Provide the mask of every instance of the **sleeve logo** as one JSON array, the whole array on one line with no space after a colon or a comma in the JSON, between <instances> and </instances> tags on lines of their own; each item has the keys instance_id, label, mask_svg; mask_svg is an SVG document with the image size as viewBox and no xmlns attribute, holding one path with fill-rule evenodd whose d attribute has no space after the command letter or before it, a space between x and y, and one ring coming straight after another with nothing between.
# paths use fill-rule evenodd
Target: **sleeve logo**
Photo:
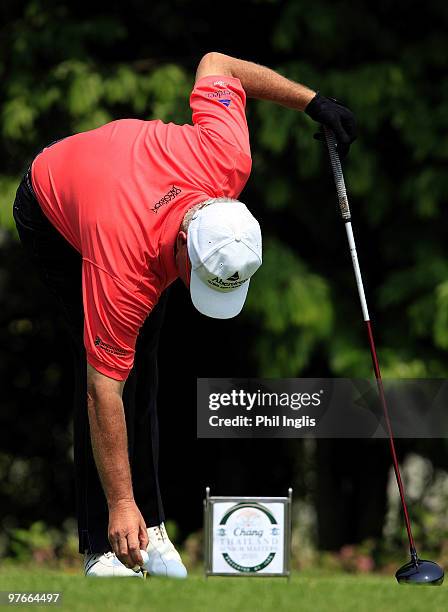
<instances>
[{"instance_id":1,"label":"sleeve logo","mask_svg":"<svg viewBox=\"0 0 448 612\"><path fill-rule=\"evenodd\" d=\"M94 345L99 348L110 354L120 356L125 356L127 352L126 350L118 347L116 347L106 343L97 335L94 341Z\"/></svg>"},{"instance_id":2,"label":"sleeve logo","mask_svg":"<svg viewBox=\"0 0 448 612\"><path fill-rule=\"evenodd\" d=\"M222 90L206 93L206 97L211 99L215 98L230 97L234 96L234 92L228 89L223 89L225 90Z\"/></svg>"}]
</instances>

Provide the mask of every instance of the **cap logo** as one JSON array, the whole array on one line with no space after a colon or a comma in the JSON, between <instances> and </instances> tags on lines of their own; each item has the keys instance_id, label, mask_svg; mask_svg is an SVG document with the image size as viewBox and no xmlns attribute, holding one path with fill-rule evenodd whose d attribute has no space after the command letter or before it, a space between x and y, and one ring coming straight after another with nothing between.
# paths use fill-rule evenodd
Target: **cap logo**
<instances>
[{"instance_id":1,"label":"cap logo","mask_svg":"<svg viewBox=\"0 0 448 612\"><path fill-rule=\"evenodd\" d=\"M238 281L240 277L239 276L238 271L236 271L233 275L227 278L228 281L234 282Z\"/></svg>"},{"instance_id":2,"label":"cap logo","mask_svg":"<svg viewBox=\"0 0 448 612\"><path fill-rule=\"evenodd\" d=\"M232 276L227 279L223 279L217 276L207 280L207 284L215 288L220 289L235 289L247 282L247 279L241 280L237 271Z\"/></svg>"}]
</instances>

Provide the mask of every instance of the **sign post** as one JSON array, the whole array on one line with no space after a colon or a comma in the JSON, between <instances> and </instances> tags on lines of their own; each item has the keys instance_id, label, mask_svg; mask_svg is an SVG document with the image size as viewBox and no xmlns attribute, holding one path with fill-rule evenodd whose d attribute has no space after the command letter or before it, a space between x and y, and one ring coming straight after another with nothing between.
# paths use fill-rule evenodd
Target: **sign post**
<instances>
[{"instance_id":1,"label":"sign post","mask_svg":"<svg viewBox=\"0 0 448 612\"><path fill-rule=\"evenodd\" d=\"M290 577L291 521L292 489L288 489L288 497L238 497L210 496L210 488L207 486L204 506L205 576L219 576Z\"/></svg>"}]
</instances>

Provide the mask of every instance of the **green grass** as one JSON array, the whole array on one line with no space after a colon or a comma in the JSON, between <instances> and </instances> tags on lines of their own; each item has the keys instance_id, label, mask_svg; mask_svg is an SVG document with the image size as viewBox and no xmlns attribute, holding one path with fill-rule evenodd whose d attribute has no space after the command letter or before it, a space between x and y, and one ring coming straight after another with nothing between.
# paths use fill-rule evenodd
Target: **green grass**
<instances>
[{"instance_id":1,"label":"green grass","mask_svg":"<svg viewBox=\"0 0 448 612\"><path fill-rule=\"evenodd\" d=\"M440 612L448 610L448 594L445 587L415 587L398 585L393 577L338 574L321 572L295 573L289 584L285 579L239 578L205 578L197 574L184 581L157 579L138 580L132 579L87 579L78 574L72 575L58 571L21 569L17 566L0 568L0 590L54 592L59 591L63 593L62 606L55 608L61 610L132 611L169 612L279 612L284 611L311 612L355 612L421 611ZM15 609L30 609L30 606L15 606ZM41 608L33 605L31 609Z\"/></svg>"}]
</instances>

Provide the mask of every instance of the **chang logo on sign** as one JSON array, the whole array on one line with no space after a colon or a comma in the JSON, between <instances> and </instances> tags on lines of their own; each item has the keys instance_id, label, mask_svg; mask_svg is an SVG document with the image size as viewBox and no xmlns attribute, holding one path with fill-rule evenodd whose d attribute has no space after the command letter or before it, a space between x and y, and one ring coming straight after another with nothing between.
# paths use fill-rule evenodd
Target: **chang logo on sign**
<instances>
[{"instance_id":1,"label":"chang logo on sign","mask_svg":"<svg viewBox=\"0 0 448 612\"><path fill-rule=\"evenodd\" d=\"M272 512L265 506L256 502L241 502L230 508L223 516L215 532L216 543L225 562L232 568L240 572L248 573L259 572L271 564L277 554L282 550L281 529Z\"/></svg>"}]
</instances>

